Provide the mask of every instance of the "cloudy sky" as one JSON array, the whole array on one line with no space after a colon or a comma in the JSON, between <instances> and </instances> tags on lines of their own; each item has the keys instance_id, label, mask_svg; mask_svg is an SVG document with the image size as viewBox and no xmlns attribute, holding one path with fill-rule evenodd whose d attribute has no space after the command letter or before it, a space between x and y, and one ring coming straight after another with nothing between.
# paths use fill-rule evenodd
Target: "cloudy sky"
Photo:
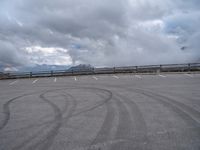
<instances>
[{"instance_id":1,"label":"cloudy sky","mask_svg":"<svg viewBox=\"0 0 200 150\"><path fill-rule=\"evenodd\" d=\"M143 65L148 64L183 63L192 62L200 62L200 0L0 0L0 66L16 68L15 67L39 64L56 65L64 65L89 64L100 67L105 66Z\"/></svg>"}]
</instances>

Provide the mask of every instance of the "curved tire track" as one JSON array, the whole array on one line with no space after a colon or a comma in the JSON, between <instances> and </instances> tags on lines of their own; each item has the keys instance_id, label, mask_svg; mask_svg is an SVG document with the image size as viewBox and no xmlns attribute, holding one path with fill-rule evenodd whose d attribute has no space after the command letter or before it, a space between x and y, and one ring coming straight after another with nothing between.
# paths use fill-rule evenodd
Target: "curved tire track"
<instances>
[{"instance_id":1,"label":"curved tire track","mask_svg":"<svg viewBox=\"0 0 200 150\"><path fill-rule=\"evenodd\" d=\"M52 145L55 138L59 131L59 130L63 123L63 119L66 119L65 120L65 124L71 118L73 113L75 110L77 104L75 99L69 94L68 94L72 99L72 105L66 117L64 118L63 117L63 111L54 103L45 97L45 94L49 92L53 92L51 91L53 90L46 92L40 95L40 98L47 103L53 108L54 112L54 120L50 122L47 123L48 126L51 122L53 125L52 129L48 132L46 136L43 137L45 138L39 139L41 140L33 145L29 146L28 150L29 149L37 149L35 148L42 150L47 150Z\"/></svg>"},{"instance_id":2,"label":"curved tire track","mask_svg":"<svg viewBox=\"0 0 200 150\"><path fill-rule=\"evenodd\" d=\"M97 134L97 135L92 142L89 149L90 150L91 150L94 146L96 150L99 144L99 149L104 149L105 147L103 144L101 148L101 143L106 143L108 142L111 143L106 146L107 148L113 150L118 149L127 150L135 148L138 149L147 149L147 145L146 145L148 141L147 134L147 128L142 114L136 103L132 100L128 98L117 93L114 93L114 96L111 102L107 104L107 113L102 126L100 130ZM115 112L111 105L114 103L116 103L119 116L118 117L118 123L116 132L114 137L110 138L110 128L111 130L115 114L112 114Z\"/></svg>"},{"instance_id":3,"label":"curved tire track","mask_svg":"<svg viewBox=\"0 0 200 150\"><path fill-rule=\"evenodd\" d=\"M149 148L148 145L149 139L148 141L147 130L147 126L142 113L140 110L140 109L136 103L135 104L134 99L131 99L123 95L119 94L117 94L118 97L123 100L123 102L125 105L130 111L129 111L132 122L133 133L132 134L132 145L134 149L138 149L142 150L143 149L147 150Z\"/></svg>"},{"instance_id":4,"label":"curved tire track","mask_svg":"<svg viewBox=\"0 0 200 150\"><path fill-rule=\"evenodd\" d=\"M119 123L118 121L117 131L115 135L115 139L121 139L125 140L125 141L117 143L112 145L110 149L113 150L119 149L120 150L126 150L131 149L131 140L133 135L132 132L133 134L132 121L130 115L126 107L121 100L117 97L115 97L115 100L118 107L118 111L119 115L118 117L119 121L118 119Z\"/></svg>"},{"instance_id":5,"label":"curved tire track","mask_svg":"<svg viewBox=\"0 0 200 150\"><path fill-rule=\"evenodd\" d=\"M192 126L199 127L200 125L199 121L196 120L195 117L199 117L199 112L184 104L176 101L164 96L148 91L139 89L138 89L134 90L134 91L144 95L148 97L150 97L154 99L155 100L156 100L172 110L181 118L190 126Z\"/></svg>"},{"instance_id":6,"label":"curved tire track","mask_svg":"<svg viewBox=\"0 0 200 150\"><path fill-rule=\"evenodd\" d=\"M113 93L111 91L103 89L93 88L86 88L92 90L96 90L107 93L107 98L106 98L101 102L98 103L91 107L85 109L79 112L75 113L71 116L75 117L74 116L82 115L80 114L85 113L91 111L100 107L108 102L112 99L113 95Z\"/></svg>"},{"instance_id":7,"label":"curved tire track","mask_svg":"<svg viewBox=\"0 0 200 150\"><path fill-rule=\"evenodd\" d=\"M119 108L119 123L115 139L124 140L124 142L120 142L115 144L111 147L111 150L119 149L120 150L141 149L139 150L146 149L147 149L146 145L147 139L147 131L146 124L140 111L136 104L133 101L126 97L119 94L116 94L116 101Z\"/></svg>"},{"instance_id":8,"label":"curved tire track","mask_svg":"<svg viewBox=\"0 0 200 150\"><path fill-rule=\"evenodd\" d=\"M51 101L45 97L45 94L49 92L46 92L40 95L40 97L41 99L51 106L54 111L54 123L52 128L50 132L49 132L44 140L42 140L34 146L34 148L39 147L39 149L48 149L51 145L52 144L55 137L58 133L60 126L61 128L62 122L62 113L59 107ZM31 149L33 148L28 148Z\"/></svg>"},{"instance_id":9,"label":"curved tire track","mask_svg":"<svg viewBox=\"0 0 200 150\"><path fill-rule=\"evenodd\" d=\"M195 109L194 109L191 107L185 104L170 98L160 94L155 94L154 92L150 92L153 93L155 95L160 97L161 98L165 99L170 102L174 104L178 107L182 109L190 114L194 117L200 119L200 112Z\"/></svg>"},{"instance_id":10,"label":"curved tire track","mask_svg":"<svg viewBox=\"0 0 200 150\"><path fill-rule=\"evenodd\" d=\"M0 125L0 130L2 130L7 124L10 118L10 112L9 105L13 102L23 97L32 95L36 93L40 93L38 92L33 92L35 93L24 94L11 99L6 102L3 106L3 110L4 116L5 116L3 121Z\"/></svg>"},{"instance_id":11,"label":"curved tire track","mask_svg":"<svg viewBox=\"0 0 200 150\"><path fill-rule=\"evenodd\" d=\"M103 105L108 102L108 101L112 99L112 92L109 91L104 89L92 88L93 91L94 89L98 91L106 92L108 95L109 96L102 101L104 102L99 103L92 107L82 111L76 113L72 113L76 110L74 109L72 109L71 113L68 114L70 115L66 116L68 117L62 118L62 115L61 110L59 113L59 108L53 103L44 97L44 94L40 95L40 99L41 98L45 101L51 105L55 112L55 121L57 122L56 125L46 137L47 137L47 138L43 140L38 143L37 144L37 147L41 147L39 149L43 150L44 149L48 149L51 145L52 144L54 139L58 132L58 131L62 124L63 118L65 122L65 123L72 117L80 115L80 114L88 112L93 110ZM91 90L91 88L86 88L89 89ZM36 145L34 146L32 147L35 147ZM31 147L30 149L32 149Z\"/></svg>"},{"instance_id":12,"label":"curved tire track","mask_svg":"<svg viewBox=\"0 0 200 150\"><path fill-rule=\"evenodd\" d=\"M39 134L45 129L49 126L51 125L49 124L42 124L45 126L43 127L33 135L26 140L21 143L21 144L14 147L13 150L20 150L30 143L31 141L38 137ZM64 113L66 113L69 108L69 101L68 97L70 97L70 99L72 102L71 106L72 105L69 111L70 114L72 108L73 112L76 106L76 100L74 100L74 99L70 94L66 93L61 95L64 97L65 97L65 105L63 109L64 110L61 110L62 115L64 115ZM29 126L24 129L28 129L31 127ZM22 130L21 128L20 130Z\"/></svg>"},{"instance_id":13,"label":"curved tire track","mask_svg":"<svg viewBox=\"0 0 200 150\"><path fill-rule=\"evenodd\" d=\"M76 105L75 103L74 107L72 108L70 112L67 116L63 118L62 113L63 113L58 106L45 97L45 94L49 92L55 92L60 90L75 89L83 89L81 88L70 88L58 89L46 91L44 93L40 94L40 98L44 101L51 106L54 111L55 116L53 121L49 121L45 123L48 125L52 123L53 123L53 127L52 128L47 134L43 140L43 138L37 143L33 145L29 146L29 149L48 149L51 145L52 144L55 137L58 133L60 127L61 127L64 118L64 122L67 122L68 119L72 117L80 115L80 114L88 112L93 110L103 105L109 101L111 98L112 100L112 92L111 92L108 90L96 88L92 88L86 87L88 88L83 88L87 90L92 90L92 92L97 91L99 91L107 95L107 96L103 101L99 102L93 106L79 112L75 113L74 113ZM14 98L5 103L4 105L5 121L4 119L2 126L1 124L1 129L3 129L6 125L7 124L9 119L10 119L10 113L9 106L12 102L21 98L22 97L34 94L40 93L42 92L36 92L29 94L25 94ZM28 144L22 145L25 143L21 143L23 144L18 146L14 148L16 149L20 149L26 145ZM29 139L28 141L37 137L37 134L36 136ZM44 123L42 123L38 125L43 125L45 124Z\"/></svg>"},{"instance_id":14,"label":"curved tire track","mask_svg":"<svg viewBox=\"0 0 200 150\"><path fill-rule=\"evenodd\" d=\"M168 139L170 143L168 143L168 145L173 147L176 149L181 149L181 143L185 143L185 147L186 145L192 149L199 149L199 142L198 140L200 136L200 134L199 130L200 124L194 117L195 116L196 117L198 116L198 112L194 116L194 111L195 113L196 111L182 103L176 101L165 96L151 92L146 90L137 89L133 91L135 91L140 94L144 95L153 99L160 103L166 107L170 109L189 126L190 129L184 128L186 129L181 129L181 131L180 133L176 132L171 132L165 131L164 133L166 134L162 134L150 136L150 138L155 147L159 146L158 143L154 143L154 141Z\"/></svg>"},{"instance_id":15,"label":"curved tire track","mask_svg":"<svg viewBox=\"0 0 200 150\"><path fill-rule=\"evenodd\" d=\"M112 140L110 136L113 125L113 124L115 113L114 107L112 105L112 101L108 101L110 102L106 103L106 115L104 119L103 123L101 127L93 141L91 143L88 149L89 150L93 149L92 147L99 144L100 143L102 143Z\"/></svg>"},{"instance_id":16,"label":"curved tire track","mask_svg":"<svg viewBox=\"0 0 200 150\"><path fill-rule=\"evenodd\" d=\"M84 87L85 90L91 89L89 90L94 90L98 91L98 90L102 92L106 92L108 96L108 97L103 100L103 102L99 102L93 106L85 109L79 112L73 113L72 116L73 117L80 115L83 113L85 113L93 110L98 108L99 107L100 107L106 103L111 99L112 99L112 92L108 91L110 90L96 88L92 88ZM24 129L28 129L28 128L40 126L45 124L49 124L54 122L54 120L50 120L52 121L48 121L41 123L29 126L21 128L20 129L20 130ZM80 88L76 88L74 87L72 88L68 88L58 89L48 91L50 92L54 92L59 90L74 89L83 89L79 87ZM28 93L27 95L19 96L13 99L12 100L12 101L10 100L11 101L6 103L9 103L7 107L9 108L9 106L11 102L20 98L26 96L28 96ZM67 95L68 95L73 99L75 98L71 95L67 93ZM63 116L63 121L64 121L68 118L64 117ZM10 112L8 112L9 114L10 116ZM39 93L41 92L36 92ZM7 118L9 117L4 117ZM31 93L30 95L32 95ZM9 120L8 118L7 120ZM3 122L5 122L4 120ZM7 125L7 122L6 123Z\"/></svg>"},{"instance_id":17,"label":"curved tire track","mask_svg":"<svg viewBox=\"0 0 200 150\"><path fill-rule=\"evenodd\" d=\"M75 99L72 95L68 94L67 95L71 97L73 103L67 116L65 117L62 116L63 111L59 109L57 105L56 105L48 99L45 96L46 93L51 92L55 92L59 90L57 89L58 90L48 91L40 95L40 98L44 101L48 103L54 110L55 116L53 121L51 121L45 122L46 125L48 125L52 123L54 123L54 125L52 128L45 137L45 138L40 139L40 141L33 145L29 146L29 149L35 149L35 148L43 150L44 149L48 149L51 145L52 144L55 137L58 133L60 126L61 128L62 123L67 123L68 120L72 117L77 116L83 113L85 113L89 111L91 111L101 106L110 100L112 96L112 94L106 90L102 89L101 90L97 89L94 89L105 93L108 95L103 102L97 104L92 107L89 108L79 112L75 113L74 112L76 108L77 104L76 100ZM43 123L40 125L44 125L44 123ZM66 90L64 89L59 89L62 90ZM88 89L90 89L89 87Z\"/></svg>"}]
</instances>

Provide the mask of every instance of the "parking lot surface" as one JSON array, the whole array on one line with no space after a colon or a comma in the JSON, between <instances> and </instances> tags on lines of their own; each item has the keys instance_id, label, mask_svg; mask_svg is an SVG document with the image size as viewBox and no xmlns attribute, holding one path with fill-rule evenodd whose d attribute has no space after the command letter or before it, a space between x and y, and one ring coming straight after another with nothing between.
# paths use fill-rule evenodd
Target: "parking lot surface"
<instances>
[{"instance_id":1,"label":"parking lot surface","mask_svg":"<svg viewBox=\"0 0 200 150\"><path fill-rule=\"evenodd\" d=\"M96 150L200 150L200 74L171 74L149 75L119 74L113 75L99 75L62 77L0 80L0 150Z\"/></svg>"}]
</instances>

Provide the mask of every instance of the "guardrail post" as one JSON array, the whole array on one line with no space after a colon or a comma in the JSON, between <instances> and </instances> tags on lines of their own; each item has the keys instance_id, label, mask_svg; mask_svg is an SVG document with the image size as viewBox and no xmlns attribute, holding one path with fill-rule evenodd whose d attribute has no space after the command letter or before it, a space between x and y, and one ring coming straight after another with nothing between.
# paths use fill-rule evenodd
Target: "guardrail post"
<instances>
[{"instance_id":1,"label":"guardrail post","mask_svg":"<svg viewBox=\"0 0 200 150\"><path fill-rule=\"evenodd\" d=\"M32 77L32 72L30 72L30 77Z\"/></svg>"},{"instance_id":2,"label":"guardrail post","mask_svg":"<svg viewBox=\"0 0 200 150\"><path fill-rule=\"evenodd\" d=\"M95 68L93 68L93 74L95 74Z\"/></svg>"},{"instance_id":3,"label":"guardrail post","mask_svg":"<svg viewBox=\"0 0 200 150\"><path fill-rule=\"evenodd\" d=\"M159 71L162 72L162 65L160 65Z\"/></svg>"},{"instance_id":4,"label":"guardrail post","mask_svg":"<svg viewBox=\"0 0 200 150\"><path fill-rule=\"evenodd\" d=\"M188 64L188 72L192 71L191 70L191 64Z\"/></svg>"},{"instance_id":5,"label":"guardrail post","mask_svg":"<svg viewBox=\"0 0 200 150\"><path fill-rule=\"evenodd\" d=\"M117 68L113 67L113 72L116 73L116 69Z\"/></svg>"}]
</instances>

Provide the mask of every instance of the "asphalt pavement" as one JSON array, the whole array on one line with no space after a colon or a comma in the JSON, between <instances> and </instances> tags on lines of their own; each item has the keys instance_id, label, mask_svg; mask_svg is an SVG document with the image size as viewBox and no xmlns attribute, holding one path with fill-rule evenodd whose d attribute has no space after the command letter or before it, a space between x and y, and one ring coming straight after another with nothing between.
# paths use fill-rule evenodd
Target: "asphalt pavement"
<instances>
[{"instance_id":1,"label":"asphalt pavement","mask_svg":"<svg viewBox=\"0 0 200 150\"><path fill-rule=\"evenodd\" d=\"M98 150L200 150L200 74L163 74L151 75L115 74L113 75L101 75L81 76L23 79L0 80L0 150Z\"/></svg>"}]
</instances>

